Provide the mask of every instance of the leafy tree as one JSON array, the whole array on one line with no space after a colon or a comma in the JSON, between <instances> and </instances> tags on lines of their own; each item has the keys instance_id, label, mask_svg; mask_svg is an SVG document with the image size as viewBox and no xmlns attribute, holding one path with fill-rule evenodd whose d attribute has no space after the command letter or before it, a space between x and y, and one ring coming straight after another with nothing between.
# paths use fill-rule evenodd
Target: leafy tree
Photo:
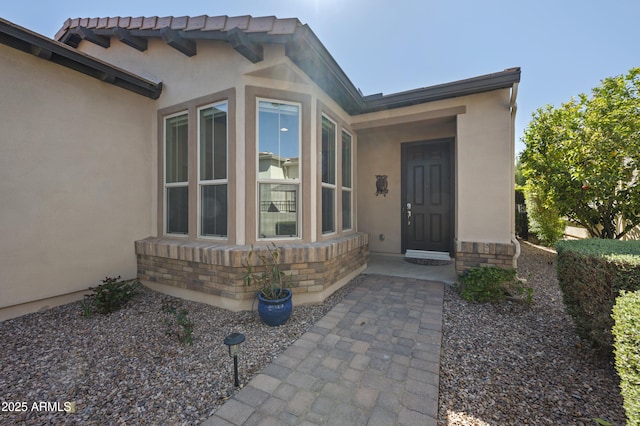
<instances>
[{"instance_id":1,"label":"leafy tree","mask_svg":"<svg viewBox=\"0 0 640 426\"><path fill-rule=\"evenodd\" d=\"M520 158L518 158L516 162L515 169L515 181L516 187L522 187L526 184L522 169L522 164Z\"/></svg>"},{"instance_id":2,"label":"leafy tree","mask_svg":"<svg viewBox=\"0 0 640 426\"><path fill-rule=\"evenodd\" d=\"M542 199L548 208L587 229L592 237L619 239L640 223L640 68L632 68L627 75L607 78L593 90L590 98L583 94L558 108L547 106L536 111L524 134L525 149L521 156L523 172L527 181L527 191ZM619 231L616 226L621 217L624 225Z\"/></svg>"}]
</instances>

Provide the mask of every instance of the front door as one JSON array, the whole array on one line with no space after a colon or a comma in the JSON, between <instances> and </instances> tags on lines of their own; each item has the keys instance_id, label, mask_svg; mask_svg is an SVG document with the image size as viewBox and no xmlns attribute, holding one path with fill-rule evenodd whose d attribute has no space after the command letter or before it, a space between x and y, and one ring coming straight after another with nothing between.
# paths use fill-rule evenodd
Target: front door
<instances>
[{"instance_id":1,"label":"front door","mask_svg":"<svg viewBox=\"0 0 640 426\"><path fill-rule=\"evenodd\" d=\"M453 211L451 149L453 140L438 140L424 142L408 143L402 144L402 167L403 171L402 182L402 253L408 250L417 250L434 251L451 253L453 244L452 231L452 215Z\"/></svg>"}]
</instances>

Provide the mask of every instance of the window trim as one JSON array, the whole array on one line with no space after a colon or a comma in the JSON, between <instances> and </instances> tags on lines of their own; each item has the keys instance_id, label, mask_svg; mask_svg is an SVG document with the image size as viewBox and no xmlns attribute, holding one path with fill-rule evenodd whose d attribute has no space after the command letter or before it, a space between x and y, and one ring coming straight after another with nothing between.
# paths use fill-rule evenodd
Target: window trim
<instances>
[{"instance_id":1,"label":"window trim","mask_svg":"<svg viewBox=\"0 0 640 426\"><path fill-rule=\"evenodd\" d=\"M238 233L238 225L244 224L241 218L237 217L238 205L237 189L238 171L240 167L237 163L236 122L237 118L236 95L236 88L230 88L158 109L156 113L156 142L154 151L155 169L154 177L155 185L155 194L153 198L155 210L155 235L163 237L193 240L202 240L198 234L198 178L198 166L197 162L198 142L197 127L192 123L197 123L197 109L202 106L223 102L228 102L227 129L227 179L227 201L227 241L235 243L243 236ZM189 145L189 191L189 202L188 235L166 233L165 189L164 185L165 173L165 117L188 111L189 127L188 131Z\"/></svg>"},{"instance_id":2,"label":"window trim","mask_svg":"<svg viewBox=\"0 0 640 426\"><path fill-rule=\"evenodd\" d=\"M258 96L255 96L255 150L254 154L255 164L255 241L290 241L303 239L303 211L302 207L303 193L303 108L303 102L299 101L293 101L274 97ZM289 105L295 105L298 109L298 177L295 179L271 179L260 178L259 162L260 160L260 102L268 102ZM260 204L260 184L272 184L297 185L296 210L296 224L297 236L289 237L284 236L264 237L260 236L260 221L261 217Z\"/></svg>"},{"instance_id":3,"label":"window trim","mask_svg":"<svg viewBox=\"0 0 640 426\"><path fill-rule=\"evenodd\" d=\"M196 203L197 213L197 238L203 239L227 241L229 237L229 218L230 214L229 179L229 107L230 103L228 99L210 103L205 105L197 106L195 110L196 120L196 142L197 186L197 198ZM201 180L201 118L200 113L203 110L224 104L227 106L226 121L226 178L222 179ZM202 234L202 191L203 186L218 186L227 185L227 231L225 236L205 235Z\"/></svg>"}]
</instances>

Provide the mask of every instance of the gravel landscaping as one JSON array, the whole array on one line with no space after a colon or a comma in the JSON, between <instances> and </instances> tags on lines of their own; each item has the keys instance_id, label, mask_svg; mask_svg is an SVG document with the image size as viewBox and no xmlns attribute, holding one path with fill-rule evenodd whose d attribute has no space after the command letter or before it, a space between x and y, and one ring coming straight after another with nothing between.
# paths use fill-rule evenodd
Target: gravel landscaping
<instances>
[{"instance_id":1,"label":"gravel landscaping","mask_svg":"<svg viewBox=\"0 0 640 426\"><path fill-rule=\"evenodd\" d=\"M464 302L451 288L445 289L444 326L440 376L439 425L596 425L594 419L598 418L620 426L626 423L616 374L612 363L602 361L575 335L572 319L566 314L556 277L555 253L545 249L522 243L522 254L518 262L518 276L527 279L527 285L534 289L533 306L510 303L499 306Z\"/></svg>"},{"instance_id":2,"label":"gravel landscaping","mask_svg":"<svg viewBox=\"0 0 640 426\"><path fill-rule=\"evenodd\" d=\"M5 408L14 412L0 412L0 425L85 424L158 424L183 425L199 424L208 418L233 392L233 360L222 340L232 332L240 332L247 336L238 361L240 383L246 383L277 355L282 352L347 294L359 277L329 298L323 305L295 307L289 321L281 327L268 327L261 322L256 311L235 313L197 302L179 301L193 323L193 345L183 344L174 332L182 329L173 322L171 330L164 321L172 318L161 310L165 300L178 301L145 288L122 310L106 315L94 315L89 319L83 316L80 301L0 323L0 332L3 342L0 352L0 400ZM70 415L64 412L64 402L75 402L76 412ZM39 406L40 402L56 404L60 406Z\"/></svg>"},{"instance_id":3,"label":"gravel landscaping","mask_svg":"<svg viewBox=\"0 0 640 426\"><path fill-rule=\"evenodd\" d=\"M180 343L174 332L181 329L174 323L171 329L166 322L172 318L162 311L164 295L145 289L122 311L85 319L79 302L0 323L3 344L0 349L0 399L5 407L18 410L0 412L0 424L197 424L208 418L233 392L233 363L223 342L225 336L234 331L245 333L246 339L239 360L240 382L245 383L344 297L358 281L359 277L335 294L322 306L296 307L289 322L282 327L273 328L262 325L255 312L234 313L196 302L180 301L194 325L192 345ZM511 303L501 306L471 304L461 300L451 288L445 288L443 351L440 375L439 425L594 424L593 418L605 419L617 426L625 423L616 374L610 363L600 361L576 338L571 320L565 313L555 276L555 254L523 243L519 272L535 290L533 306ZM75 414L63 412L65 402L75 403ZM41 406L40 402L60 405Z\"/></svg>"}]
</instances>

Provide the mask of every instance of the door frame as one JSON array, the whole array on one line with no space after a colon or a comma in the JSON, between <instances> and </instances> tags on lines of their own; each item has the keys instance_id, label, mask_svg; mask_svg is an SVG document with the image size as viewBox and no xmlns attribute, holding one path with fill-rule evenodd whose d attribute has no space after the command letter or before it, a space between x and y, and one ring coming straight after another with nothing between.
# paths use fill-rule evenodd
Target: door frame
<instances>
[{"instance_id":1,"label":"door frame","mask_svg":"<svg viewBox=\"0 0 640 426\"><path fill-rule=\"evenodd\" d=\"M407 186L407 151L411 148L439 144L447 144L448 150L450 172L449 187L449 205L450 217L448 231L450 236L449 247L449 255L454 258L455 223L456 216L455 205L455 182L456 178L455 157L455 137L449 137L447 138L430 139L421 141L405 142L401 142L401 241L401 254L406 253L407 247L407 231L406 210L407 196L406 198Z\"/></svg>"}]
</instances>

